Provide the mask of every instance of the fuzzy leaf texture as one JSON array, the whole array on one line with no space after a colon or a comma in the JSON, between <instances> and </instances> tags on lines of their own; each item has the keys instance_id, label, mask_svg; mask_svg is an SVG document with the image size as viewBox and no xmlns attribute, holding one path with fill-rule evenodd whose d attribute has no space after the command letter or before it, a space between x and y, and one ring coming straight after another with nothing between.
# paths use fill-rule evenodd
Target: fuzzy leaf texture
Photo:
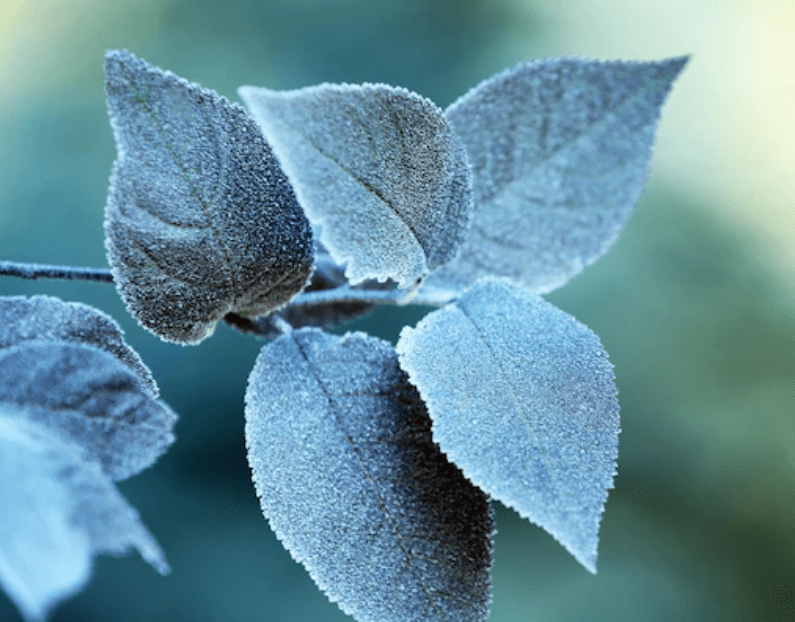
<instances>
[{"instance_id":1,"label":"fuzzy leaf texture","mask_svg":"<svg viewBox=\"0 0 795 622\"><path fill-rule=\"evenodd\" d=\"M263 348L250 378L246 398L246 440L253 477L265 517L288 551L305 566L314 580L343 610L362 622L485 621L490 588L492 517L487 497L463 477L433 443L426 408L398 365L396 353L390 344L358 332L338 338L315 329L302 329L280 338Z\"/></svg>"},{"instance_id":2,"label":"fuzzy leaf texture","mask_svg":"<svg viewBox=\"0 0 795 622\"><path fill-rule=\"evenodd\" d=\"M0 518L0 583L28 620L42 620L56 603L80 590L89 579L93 555L100 553L122 554L135 547L159 572L168 572L167 562L157 543L112 483L131 476L151 465L174 440L172 429L177 416L156 397L158 388L137 354L124 343L120 329L111 318L85 305L39 296L0 298L0 495L4 500Z\"/></svg>"},{"instance_id":3,"label":"fuzzy leaf texture","mask_svg":"<svg viewBox=\"0 0 795 622\"><path fill-rule=\"evenodd\" d=\"M477 282L455 302L424 317L415 329L403 328L397 348L401 364L426 403L433 423L433 437L445 454L476 486L549 532L591 572L596 570L598 531L608 489L612 488L618 448L619 411L612 367L596 335L564 312L510 281L489 279Z\"/></svg>"},{"instance_id":4,"label":"fuzzy leaf texture","mask_svg":"<svg viewBox=\"0 0 795 622\"><path fill-rule=\"evenodd\" d=\"M606 252L616 239L646 182L657 123L663 102L687 59L683 57L654 62L606 62L563 57L523 63L487 79L455 102L444 113L466 147L473 172L475 210L470 231L458 258L429 277L428 284L435 287L459 292L483 276L505 276L519 281L535 293L546 293L560 287Z\"/></svg>"},{"instance_id":5,"label":"fuzzy leaf texture","mask_svg":"<svg viewBox=\"0 0 795 622\"><path fill-rule=\"evenodd\" d=\"M468 225L472 207L471 175L464 148L447 123L441 110L431 101L405 89L382 85L339 85L325 84L292 91L280 92L249 86L240 87L239 95L260 125L293 185L300 202L313 224L319 227L320 238L337 264L346 264L346 275L354 285L368 279L395 280L401 288L409 287L432 270L450 260L458 250Z\"/></svg>"},{"instance_id":6,"label":"fuzzy leaf texture","mask_svg":"<svg viewBox=\"0 0 795 622\"><path fill-rule=\"evenodd\" d=\"M153 399L158 397L158 390L150 372L137 353L124 342L121 330L115 320L100 311L82 303L74 302L66 303L60 299L48 296L30 296L0 297L0 351L7 347L33 341L41 341L90 345L110 353L127 366L138 376L147 395Z\"/></svg>"},{"instance_id":7,"label":"fuzzy leaf texture","mask_svg":"<svg viewBox=\"0 0 795 622\"><path fill-rule=\"evenodd\" d=\"M243 108L210 91L151 65L124 51L108 51L105 62L107 101L118 153L110 180L105 225L108 259L120 293L132 315L146 328L167 341L196 344L211 333L219 319L231 312L247 316L261 315L283 304L304 287L312 268L312 232L292 189L259 130Z\"/></svg>"}]
</instances>

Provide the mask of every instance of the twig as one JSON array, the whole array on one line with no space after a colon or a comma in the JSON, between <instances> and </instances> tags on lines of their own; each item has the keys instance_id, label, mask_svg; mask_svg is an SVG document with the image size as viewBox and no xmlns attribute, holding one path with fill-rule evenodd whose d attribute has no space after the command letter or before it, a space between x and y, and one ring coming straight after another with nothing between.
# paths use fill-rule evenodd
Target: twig
<instances>
[{"instance_id":1,"label":"twig","mask_svg":"<svg viewBox=\"0 0 795 622\"><path fill-rule=\"evenodd\" d=\"M40 264L0 261L0 275L13 276L31 280L36 280L42 278L48 278L64 280L103 282L113 282L113 277L110 269L60 266Z\"/></svg>"}]
</instances>

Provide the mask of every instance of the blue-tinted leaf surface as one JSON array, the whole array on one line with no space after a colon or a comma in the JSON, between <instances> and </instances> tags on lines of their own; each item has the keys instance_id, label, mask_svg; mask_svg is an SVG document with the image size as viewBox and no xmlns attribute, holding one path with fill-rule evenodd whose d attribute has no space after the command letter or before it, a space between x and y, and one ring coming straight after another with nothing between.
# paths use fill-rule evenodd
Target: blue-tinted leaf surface
<instances>
[{"instance_id":1,"label":"blue-tinted leaf surface","mask_svg":"<svg viewBox=\"0 0 795 622\"><path fill-rule=\"evenodd\" d=\"M487 497L463 477L432 442L427 411L399 365L391 345L360 333L337 337L312 329L303 329L279 338L263 349L250 378L246 398L246 439L253 476L264 513L278 537L327 595L358 620L376 622L485 621L489 601L492 519Z\"/></svg>"},{"instance_id":2,"label":"blue-tinted leaf surface","mask_svg":"<svg viewBox=\"0 0 795 622\"><path fill-rule=\"evenodd\" d=\"M0 511L0 583L28 619L39 620L58 601L78 591L89 578L92 558L97 553L121 554L134 547L160 572L168 571L162 551L111 482L129 477L152 464L175 439L172 431L177 415L156 397L159 392L150 373L135 352L124 343L119 326L106 315L81 303L67 303L48 296L0 298Z\"/></svg>"},{"instance_id":3,"label":"blue-tinted leaf surface","mask_svg":"<svg viewBox=\"0 0 795 622\"><path fill-rule=\"evenodd\" d=\"M97 460L112 480L124 480L149 466L174 442L173 427L177 417L164 402L151 399L145 392L139 378L113 356L91 346L45 342L31 342L0 350L0 401L27 407L26 413L51 431L83 448L86 459Z\"/></svg>"},{"instance_id":4,"label":"blue-tinted leaf surface","mask_svg":"<svg viewBox=\"0 0 795 622\"><path fill-rule=\"evenodd\" d=\"M441 110L429 100L407 90L383 85L323 85L282 93L258 87L240 87L239 94L262 129L293 184L300 202L313 224L319 226L322 241L337 263L346 265L346 276L355 284L367 279L394 279L400 287L408 287L433 269L452 259L462 242L471 212L471 177L464 149L446 121Z\"/></svg>"},{"instance_id":5,"label":"blue-tinted leaf surface","mask_svg":"<svg viewBox=\"0 0 795 622\"><path fill-rule=\"evenodd\" d=\"M152 66L126 52L109 51L105 63L107 100L118 153L110 180L105 226L108 257L118 289L132 315L146 328L167 341L195 344L212 332L217 321L230 311L244 315L259 315L283 304L303 288L311 271L312 255L311 230L290 186L256 124L242 108L211 91Z\"/></svg>"},{"instance_id":6,"label":"blue-tinted leaf surface","mask_svg":"<svg viewBox=\"0 0 795 622\"><path fill-rule=\"evenodd\" d=\"M568 58L558 58L521 64L496 75L478 85L446 109L447 118L465 145L473 171L475 206L470 232L458 257L427 280L434 286L461 290L483 276L507 276L520 281L536 293L546 293L562 285L603 254L612 245L641 192L648 175L655 130L662 105L672 83L686 62L684 57L655 62L605 62Z\"/></svg>"},{"instance_id":7,"label":"blue-tinted leaf surface","mask_svg":"<svg viewBox=\"0 0 795 622\"><path fill-rule=\"evenodd\" d=\"M50 296L14 297L0 297L0 349L30 341L54 341L62 343L76 343L95 346L113 355L138 375L144 391L152 398L158 397L157 387L150 372L136 352L123 342L123 333L116 321L101 311L79 302L66 302Z\"/></svg>"},{"instance_id":8,"label":"blue-tinted leaf surface","mask_svg":"<svg viewBox=\"0 0 795 622\"><path fill-rule=\"evenodd\" d=\"M112 319L95 309L79 303L66 303L50 296L0 298L0 400L29 408L25 412L57 434L83 448L87 458L98 460L113 480L128 478L149 466L174 442L173 427L177 417L166 404L156 399L157 388L148 370L135 352L124 343L120 329Z\"/></svg>"},{"instance_id":9,"label":"blue-tinted leaf surface","mask_svg":"<svg viewBox=\"0 0 795 622\"><path fill-rule=\"evenodd\" d=\"M157 543L141 522L137 513L118 492L99 463L85 460L81 447L50 433L44 426L34 422L27 409L0 401L0 569L0 584L28 620L43 620L54 605L80 590L89 579L93 556L100 553L123 554L134 548L161 573L168 573L168 565Z\"/></svg>"},{"instance_id":10,"label":"blue-tinted leaf surface","mask_svg":"<svg viewBox=\"0 0 795 622\"><path fill-rule=\"evenodd\" d=\"M509 281L485 280L476 284L455 302L426 316L415 329L403 328L397 348L401 364L427 404L433 424L433 439L474 484L540 526L561 542L585 567L595 573L599 522L615 472L619 426L618 407L612 367L596 335L563 311Z\"/></svg>"}]
</instances>

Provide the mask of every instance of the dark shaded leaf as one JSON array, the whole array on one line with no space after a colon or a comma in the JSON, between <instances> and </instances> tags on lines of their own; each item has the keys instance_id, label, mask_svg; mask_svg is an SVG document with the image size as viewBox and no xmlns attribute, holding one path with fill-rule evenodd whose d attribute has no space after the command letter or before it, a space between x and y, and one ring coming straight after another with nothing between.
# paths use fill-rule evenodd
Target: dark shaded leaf
<instances>
[{"instance_id":1,"label":"dark shaded leaf","mask_svg":"<svg viewBox=\"0 0 795 622\"><path fill-rule=\"evenodd\" d=\"M110 353L136 373L142 384L142 388L151 399L158 396L157 388L149 370L143 363L137 353L124 343L121 328L111 317L94 308L79 302L66 302L50 296L14 297L0 297L0 349L30 341L53 341L63 343L74 343L94 346Z\"/></svg>"},{"instance_id":2,"label":"dark shaded leaf","mask_svg":"<svg viewBox=\"0 0 795 622\"><path fill-rule=\"evenodd\" d=\"M454 256L462 242L471 212L471 176L463 148L447 123L440 109L427 99L407 90L383 85L322 85L282 93L250 86L240 87L239 93L266 136L295 189L300 202L313 224L319 227L320 238L337 264L346 264L346 275L354 285L368 279L395 280L402 289L411 286L419 279Z\"/></svg>"},{"instance_id":3,"label":"dark shaded leaf","mask_svg":"<svg viewBox=\"0 0 795 622\"><path fill-rule=\"evenodd\" d=\"M401 364L427 404L433 424L433 439L474 484L549 532L589 570L595 573L599 524L609 488L613 485L618 447L619 415L612 367L596 335L563 311L509 281L480 280L455 302L426 316L415 329L403 328L397 348Z\"/></svg>"},{"instance_id":4,"label":"dark shaded leaf","mask_svg":"<svg viewBox=\"0 0 795 622\"><path fill-rule=\"evenodd\" d=\"M0 499L0 583L29 620L42 620L56 603L80 590L90 577L92 556L101 553L123 554L135 547L160 573L169 571L161 549L111 482L132 476L153 463L175 439L172 430L177 416L159 399L156 384L136 353L124 343L120 328L110 317L86 305L39 296L0 298Z\"/></svg>"},{"instance_id":5,"label":"dark shaded leaf","mask_svg":"<svg viewBox=\"0 0 795 622\"><path fill-rule=\"evenodd\" d=\"M88 459L97 459L112 479L119 480L132 476L152 464L175 439L172 432L177 416L163 402L154 399L158 391L151 374L137 355L123 340L122 333L116 322L100 311L80 303L68 303L52 297L36 296L0 298L0 400L30 408L25 411L63 438L83 447Z\"/></svg>"},{"instance_id":6,"label":"dark shaded leaf","mask_svg":"<svg viewBox=\"0 0 795 622\"><path fill-rule=\"evenodd\" d=\"M0 350L0 401L27 407L26 413L53 433L85 449L85 459L98 461L112 480L126 479L151 465L174 442L173 427L177 416L163 402L151 399L144 390L140 379L114 357L91 346L46 342L30 342Z\"/></svg>"},{"instance_id":7,"label":"dark shaded leaf","mask_svg":"<svg viewBox=\"0 0 795 622\"><path fill-rule=\"evenodd\" d=\"M487 497L464 478L458 469L448 462L431 439L430 423L423 403L398 366L396 354L390 344L360 333L337 337L312 329L303 329L277 339L264 348L251 375L246 396L246 435L250 464L263 511L274 531L297 561L303 563L316 583L345 611L362 621L479 621L486 620L490 581L492 519Z\"/></svg>"},{"instance_id":8,"label":"dark shaded leaf","mask_svg":"<svg viewBox=\"0 0 795 622\"><path fill-rule=\"evenodd\" d=\"M506 276L518 280L537 294L557 289L598 258L612 245L646 183L657 123L664 100L687 58L674 58L657 62L606 62L569 58L557 58L520 64L482 82L448 108L445 114L465 145L473 171L475 209L471 229L458 257L427 280L432 286L460 291L482 276Z\"/></svg>"},{"instance_id":9,"label":"dark shaded leaf","mask_svg":"<svg viewBox=\"0 0 795 622\"><path fill-rule=\"evenodd\" d=\"M108 258L117 286L131 313L143 326L167 341L197 343L212 332L217 321L230 311L248 316L262 314L283 304L303 288L311 271L312 255L311 230L291 188L259 130L243 108L210 91L150 65L126 52L108 51L105 63L107 100L118 153L111 177L105 223Z\"/></svg>"}]
</instances>

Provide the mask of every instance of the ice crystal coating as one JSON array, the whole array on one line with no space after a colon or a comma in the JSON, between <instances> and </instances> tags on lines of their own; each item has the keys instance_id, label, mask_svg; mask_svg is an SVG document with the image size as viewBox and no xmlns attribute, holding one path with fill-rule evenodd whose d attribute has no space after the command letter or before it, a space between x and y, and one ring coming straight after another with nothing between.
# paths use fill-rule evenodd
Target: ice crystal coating
<instances>
[{"instance_id":1,"label":"ice crystal coating","mask_svg":"<svg viewBox=\"0 0 795 622\"><path fill-rule=\"evenodd\" d=\"M45 342L32 342L0 350L0 401L26 406L28 416L62 438L67 439L84 449L85 458L98 461L112 480L122 480L138 473L152 464L174 442L173 427L177 417L170 408L159 400L153 400L146 393L138 377L114 357L91 346Z\"/></svg>"},{"instance_id":2,"label":"ice crystal coating","mask_svg":"<svg viewBox=\"0 0 795 622\"><path fill-rule=\"evenodd\" d=\"M253 318L233 318L238 321L234 326L243 332L247 332L271 339L278 337L283 333L279 326L280 321L285 321L294 328L310 327L329 328L355 319L369 312L375 306L370 303L346 301L337 301L329 303L306 306L292 304L264 316ZM336 264L322 245L316 242L315 251L315 262L312 275L303 293L325 291L350 286L344 274L344 268ZM350 289L385 290L394 288L394 283L368 280Z\"/></svg>"},{"instance_id":3,"label":"ice crystal coating","mask_svg":"<svg viewBox=\"0 0 795 622\"><path fill-rule=\"evenodd\" d=\"M339 338L314 329L303 329L279 338L264 348L249 379L246 397L246 438L253 477L265 516L281 541L333 601L358 620L376 622L485 621L489 602L492 519L487 497L464 478L433 443L426 408L400 368L392 345L358 332Z\"/></svg>"},{"instance_id":4,"label":"ice crystal coating","mask_svg":"<svg viewBox=\"0 0 795 622\"><path fill-rule=\"evenodd\" d=\"M450 128L441 110L431 101L405 89L382 85L323 84L294 91L279 92L251 86L240 87L239 93L254 118L259 123L294 187L300 202L313 224L320 228L320 239L338 264L346 264L346 275L353 284L369 279L395 280L402 289L411 286L431 270L450 260L458 250L468 225L472 206L471 175L463 147Z\"/></svg>"},{"instance_id":5,"label":"ice crystal coating","mask_svg":"<svg viewBox=\"0 0 795 622\"><path fill-rule=\"evenodd\" d=\"M110 180L105 224L108 258L117 286L131 313L144 327L166 340L189 344L198 342L212 332L218 320L230 312L257 316L283 304L303 288L311 272L312 254L311 230L292 189L256 125L243 108L210 91L151 65L124 51L108 51L105 63L107 100L118 153Z\"/></svg>"},{"instance_id":6,"label":"ice crystal coating","mask_svg":"<svg viewBox=\"0 0 795 622\"><path fill-rule=\"evenodd\" d=\"M113 355L137 374L147 395L153 399L158 396L158 390L150 372L141 360L138 354L123 341L123 333L116 321L101 311L79 302L65 302L57 298L48 296L10 296L0 298L0 349L30 341L45 341L65 343L76 343L94 346Z\"/></svg>"},{"instance_id":7,"label":"ice crystal coating","mask_svg":"<svg viewBox=\"0 0 795 622\"><path fill-rule=\"evenodd\" d=\"M459 291L485 276L505 276L519 281L536 293L545 293L560 287L606 252L614 241L640 195L648 175L656 127L665 98L687 59L683 57L654 62L597 61L571 58L557 58L523 63L481 82L447 109L445 114L466 147L473 171L474 213L470 230L458 258L429 277L429 285Z\"/></svg>"},{"instance_id":8,"label":"ice crystal coating","mask_svg":"<svg viewBox=\"0 0 795 622\"><path fill-rule=\"evenodd\" d=\"M491 279L478 282L455 302L424 317L415 329L404 327L397 346L400 362L426 403L433 423L433 440L476 486L549 532L591 572L596 570L598 531L608 489L612 488L618 448L619 415L612 367L596 335L571 316L511 282Z\"/></svg>"}]
</instances>

